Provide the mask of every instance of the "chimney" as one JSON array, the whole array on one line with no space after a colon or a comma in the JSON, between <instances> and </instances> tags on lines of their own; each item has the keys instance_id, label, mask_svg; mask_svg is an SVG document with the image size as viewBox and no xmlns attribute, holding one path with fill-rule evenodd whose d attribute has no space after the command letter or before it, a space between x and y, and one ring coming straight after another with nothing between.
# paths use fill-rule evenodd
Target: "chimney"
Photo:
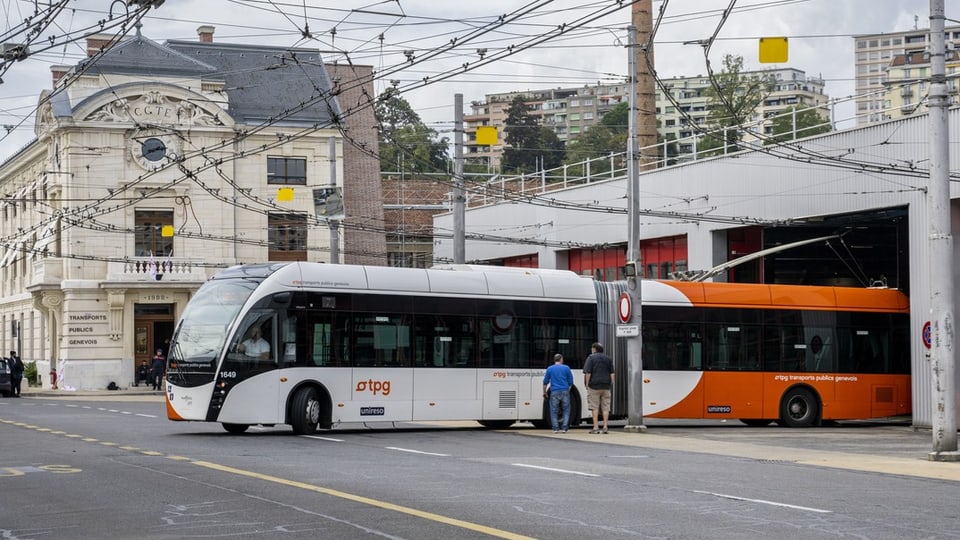
<instances>
[{"instance_id":1,"label":"chimney","mask_svg":"<svg viewBox=\"0 0 960 540\"><path fill-rule=\"evenodd\" d=\"M197 33L199 37L199 41L203 43L209 43L213 42L213 38L215 27L208 25L204 25L197 28Z\"/></svg>"},{"instance_id":2,"label":"chimney","mask_svg":"<svg viewBox=\"0 0 960 540\"><path fill-rule=\"evenodd\" d=\"M62 65L54 65L50 67L52 75L53 87L56 87L57 83L70 71L71 67Z\"/></svg>"},{"instance_id":3,"label":"chimney","mask_svg":"<svg viewBox=\"0 0 960 540\"><path fill-rule=\"evenodd\" d=\"M102 49L107 48L115 36L111 34L102 34L92 34L87 36L86 40L87 52L87 56L91 57L99 53Z\"/></svg>"}]
</instances>

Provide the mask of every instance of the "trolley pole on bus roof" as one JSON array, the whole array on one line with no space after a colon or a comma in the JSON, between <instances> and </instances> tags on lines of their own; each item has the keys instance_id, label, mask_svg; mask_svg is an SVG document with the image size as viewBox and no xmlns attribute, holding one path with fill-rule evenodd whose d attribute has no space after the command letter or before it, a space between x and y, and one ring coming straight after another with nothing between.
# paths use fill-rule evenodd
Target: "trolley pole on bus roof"
<instances>
[{"instance_id":1,"label":"trolley pole on bus roof","mask_svg":"<svg viewBox=\"0 0 960 540\"><path fill-rule=\"evenodd\" d=\"M944 22L944 0L930 0L930 44L931 84L929 92L930 152L930 177L928 193L930 269L931 317L932 419L933 451L928 455L931 461L960 461L957 444L955 340L954 300L951 223L949 161L949 135L948 98L946 88Z\"/></svg>"},{"instance_id":2,"label":"trolley pole on bus roof","mask_svg":"<svg viewBox=\"0 0 960 540\"><path fill-rule=\"evenodd\" d=\"M627 364L626 384L628 421L624 430L634 432L645 432L647 426L643 425L642 404L642 334L641 330L642 324L641 310L642 302L641 288L642 276L639 253L640 228L639 223L639 164L640 158L637 140L637 116L636 112L637 76L636 64L637 54L637 27L632 25L627 28L628 34L628 72L630 77L627 164L628 171L627 188L628 240L625 273L630 301L626 310L619 305L621 320L625 319L630 332L616 332L626 336Z\"/></svg>"}]
</instances>

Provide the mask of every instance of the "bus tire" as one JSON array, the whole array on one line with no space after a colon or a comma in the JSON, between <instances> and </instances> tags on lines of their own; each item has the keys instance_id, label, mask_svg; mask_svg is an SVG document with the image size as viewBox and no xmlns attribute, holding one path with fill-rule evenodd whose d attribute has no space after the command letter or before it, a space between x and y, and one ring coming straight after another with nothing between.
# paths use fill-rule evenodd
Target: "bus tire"
<instances>
[{"instance_id":1,"label":"bus tire","mask_svg":"<svg viewBox=\"0 0 960 540\"><path fill-rule=\"evenodd\" d=\"M808 389L802 388L793 388L787 391L782 399L780 409L781 419L782 425L789 427L809 427L815 425L819 416L819 403L813 392Z\"/></svg>"},{"instance_id":2,"label":"bus tire","mask_svg":"<svg viewBox=\"0 0 960 540\"><path fill-rule=\"evenodd\" d=\"M242 434L246 432L249 427L248 424L222 423L222 427L230 434Z\"/></svg>"},{"instance_id":3,"label":"bus tire","mask_svg":"<svg viewBox=\"0 0 960 540\"><path fill-rule=\"evenodd\" d=\"M292 401L290 413L290 421L294 432L299 435L307 435L316 433L318 427L320 415L320 404L317 392L313 387L305 387L298 390L294 396Z\"/></svg>"},{"instance_id":4,"label":"bus tire","mask_svg":"<svg viewBox=\"0 0 960 540\"><path fill-rule=\"evenodd\" d=\"M575 392L571 391L570 396L570 404L569 427L576 427L580 425L582 421L582 406L579 394Z\"/></svg>"},{"instance_id":5,"label":"bus tire","mask_svg":"<svg viewBox=\"0 0 960 540\"><path fill-rule=\"evenodd\" d=\"M767 419L739 419L742 423L748 426L753 427L763 427L767 426L774 421Z\"/></svg>"},{"instance_id":6,"label":"bus tire","mask_svg":"<svg viewBox=\"0 0 960 540\"><path fill-rule=\"evenodd\" d=\"M506 429L513 425L516 422L513 420L481 420L477 422L482 426L488 429Z\"/></svg>"},{"instance_id":7,"label":"bus tire","mask_svg":"<svg viewBox=\"0 0 960 540\"><path fill-rule=\"evenodd\" d=\"M570 396L569 428L579 426L582 422L581 400L579 394L571 391ZM550 419L549 401L545 398L543 408L542 419L532 421L533 426L538 429L548 429L552 428L552 423ZM562 423L562 412L558 410L558 425Z\"/></svg>"}]
</instances>

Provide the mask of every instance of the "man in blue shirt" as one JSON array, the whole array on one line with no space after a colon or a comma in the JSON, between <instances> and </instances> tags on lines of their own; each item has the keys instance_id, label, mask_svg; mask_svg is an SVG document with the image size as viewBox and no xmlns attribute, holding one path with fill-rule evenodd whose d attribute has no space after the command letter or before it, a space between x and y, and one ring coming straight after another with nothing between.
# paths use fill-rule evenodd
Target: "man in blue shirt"
<instances>
[{"instance_id":1,"label":"man in blue shirt","mask_svg":"<svg viewBox=\"0 0 960 540\"><path fill-rule=\"evenodd\" d=\"M573 375L571 369L563 363L563 355L555 354L554 359L555 363L546 370L543 381L545 398L549 389L549 404L551 425L554 433L561 431L565 434L568 429L570 413L570 389L574 382ZM558 427L558 408L562 408L562 421Z\"/></svg>"}]
</instances>

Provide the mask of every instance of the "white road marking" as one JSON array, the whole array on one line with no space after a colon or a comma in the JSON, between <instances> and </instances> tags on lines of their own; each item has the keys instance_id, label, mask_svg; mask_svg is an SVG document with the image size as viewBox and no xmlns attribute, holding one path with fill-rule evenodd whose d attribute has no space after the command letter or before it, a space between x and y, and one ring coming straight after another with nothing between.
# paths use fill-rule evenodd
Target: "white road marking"
<instances>
[{"instance_id":1,"label":"white road marking","mask_svg":"<svg viewBox=\"0 0 960 540\"><path fill-rule=\"evenodd\" d=\"M343 439L339 439L328 437L317 436L311 435L304 435L304 437L314 439L327 441L332 442L344 442L344 440Z\"/></svg>"},{"instance_id":2,"label":"white road marking","mask_svg":"<svg viewBox=\"0 0 960 540\"><path fill-rule=\"evenodd\" d=\"M518 463L513 463L514 466L529 468L548 471L555 472L591 477L599 477L600 475L596 474L588 473L577 471L554 468Z\"/></svg>"},{"instance_id":3,"label":"white road marking","mask_svg":"<svg viewBox=\"0 0 960 540\"><path fill-rule=\"evenodd\" d=\"M449 457L449 454L435 453L403 448L395 447L386 447L386 449L418 454L435 456L442 457Z\"/></svg>"},{"instance_id":4,"label":"white road marking","mask_svg":"<svg viewBox=\"0 0 960 540\"><path fill-rule=\"evenodd\" d=\"M746 498L732 495L703 491L694 491L695 493L704 494L727 499L771 505L774 506L818 513L832 513L832 511L828 510L801 506L765 500Z\"/></svg>"}]
</instances>

